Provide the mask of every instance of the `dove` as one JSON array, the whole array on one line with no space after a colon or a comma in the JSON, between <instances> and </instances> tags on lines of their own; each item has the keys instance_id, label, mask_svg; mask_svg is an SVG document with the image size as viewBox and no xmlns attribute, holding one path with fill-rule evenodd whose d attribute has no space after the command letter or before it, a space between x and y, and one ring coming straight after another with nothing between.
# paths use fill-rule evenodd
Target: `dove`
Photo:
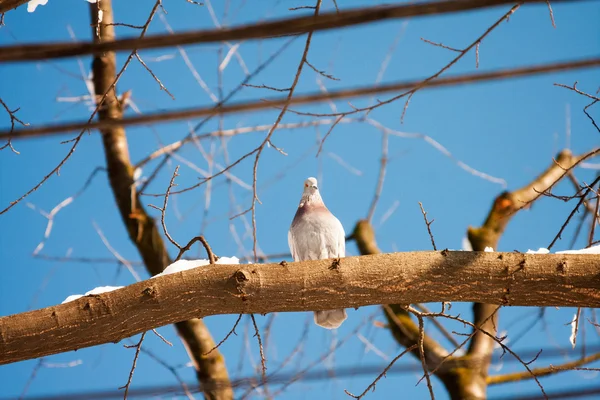
<instances>
[{"instance_id":1,"label":"dove","mask_svg":"<svg viewBox=\"0 0 600 400\"><path fill-rule=\"evenodd\" d=\"M314 177L310 177L304 181L303 193L297 210L288 233L288 244L294 261L301 261L345 257L345 233L341 222L328 210L323 201L318 188L317 181ZM314 311L314 320L317 325L327 329L336 329L346 320L347 316L345 309L338 310Z\"/></svg>"}]
</instances>

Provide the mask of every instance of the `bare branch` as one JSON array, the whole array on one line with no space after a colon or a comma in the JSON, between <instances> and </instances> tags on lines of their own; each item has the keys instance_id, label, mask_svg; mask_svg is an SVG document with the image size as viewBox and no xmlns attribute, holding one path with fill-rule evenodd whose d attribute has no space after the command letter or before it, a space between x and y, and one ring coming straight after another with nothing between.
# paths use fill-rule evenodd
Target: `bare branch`
<instances>
[{"instance_id":1,"label":"bare branch","mask_svg":"<svg viewBox=\"0 0 600 400\"><path fill-rule=\"evenodd\" d=\"M437 251L437 250L432 232L430 227L434 220L428 221L427 216L427 214L424 209L421 202L419 202L419 204L421 211L423 215L424 221L426 225L427 230L434 250Z\"/></svg>"},{"instance_id":2,"label":"bare branch","mask_svg":"<svg viewBox=\"0 0 600 400\"><path fill-rule=\"evenodd\" d=\"M547 367L537 368L532 370L533 375L537 377L542 377L562 372L575 370L579 367L583 365L589 364L600 359L600 353L597 353L574 361L561 364L556 366L550 365ZM529 379L532 379L532 374L526 371L522 372L502 375L488 376L487 381L488 385L501 384L511 382L516 382Z\"/></svg>"},{"instance_id":3,"label":"bare branch","mask_svg":"<svg viewBox=\"0 0 600 400\"><path fill-rule=\"evenodd\" d=\"M161 212L161 223L163 230L163 232L170 242L175 246L181 251L182 247L172 238L168 232L166 225L165 218L169 195L172 187L176 186L174 182L176 177L180 175L178 174L179 168L179 164L174 171L166 192L164 198L163 208L161 208L151 205L148 206L154 208Z\"/></svg>"},{"instance_id":4,"label":"bare branch","mask_svg":"<svg viewBox=\"0 0 600 400\"><path fill-rule=\"evenodd\" d=\"M223 28L211 31L195 31L169 35L157 35L149 36L144 39L122 39L104 43L75 43L37 44L0 47L0 62L30 61L34 60L69 57L87 54L98 54L108 51L137 50L169 47L180 45L244 40L303 34L303 33L327 30L393 19L450 13L486 8L506 4L514 4L514 0L445 0L422 3L416 3L391 6L359 8L326 13L318 17L310 16L283 19L259 24L253 24L232 28ZM547 0L526 0L525 3L539 3ZM0 12L7 11L0 3ZM576 0L567 0L572 3Z\"/></svg>"},{"instance_id":5,"label":"bare branch","mask_svg":"<svg viewBox=\"0 0 600 400\"><path fill-rule=\"evenodd\" d=\"M12 132L14 130L15 122L17 122L23 126L29 126L29 123L24 122L15 115L19 110L20 108L12 110L8 107L4 101L0 97L0 104L4 107L10 118L11 127L10 131ZM11 139L9 136L6 144L0 147L0 150L2 150L8 146L16 155L21 154L16 150L14 149L11 143Z\"/></svg>"},{"instance_id":6,"label":"bare branch","mask_svg":"<svg viewBox=\"0 0 600 400\"><path fill-rule=\"evenodd\" d=\"M359 400L365 396L369 390L375 390L375 386L378 381L385 376L388 371L395 363L398 360L407 353L413 351L418 345L414 345L407 348L395 357L386 367L375 379L360 395L355 395L351 393L347 390L344 390L348 395L358 400Z\"/></svg>"},{"instance_id":7,"label":"bare branch","mask_svg":"<svg viewBox=\"0 0 600 400\"><path fill-rule=\"evenodd\" d=\"M139 341L135 346L136 350L132 365L126 385L123 386L118 389L125 389L124 394L124 400L126 400L128 395L129 389L133 376L137 363L143 341L147 332L143 332ZM124 347L128 347L130 346L126 346Z\"/></svg>"},{"instance_id":8,"label":"bare branch","mask_svg":"<svg viewBox=\"0 0 600 400\"><path fill-rule=\"evenodd\" d=\"M426 82L421 80L394 83L377 86L369 85L361 88L343 89L326 93L318 92L311 94L295 96L293 99L281 98L264 99L259 101L232 103L218 107L209 107L154 113L124 118L118 121L73 122L73 123L49 125L28 129L16 129L12 135L10 131L0 131L0 140L4 140L13 135L14 140L38 136L68 132L83 129L101 129L118 126L125 126L162 123L175 120L190 119L203 116L224 115L261 110L282 106L289 102L289 105L301 105L336 100L409 90L452 86L514 78L562 71L588 68L600 65L600 58L590 58L550 64L545 64L469 74L451 76ZM332 114L322 114L318 116L331 116L336 117L342 114L347 115L364 111L360 108L350 112L343 112ZM296 114L313 115L310 113L300 113L295 110ZM373 107L385 104L390 101L385 101Z\"/></svg>"}]
</instances>

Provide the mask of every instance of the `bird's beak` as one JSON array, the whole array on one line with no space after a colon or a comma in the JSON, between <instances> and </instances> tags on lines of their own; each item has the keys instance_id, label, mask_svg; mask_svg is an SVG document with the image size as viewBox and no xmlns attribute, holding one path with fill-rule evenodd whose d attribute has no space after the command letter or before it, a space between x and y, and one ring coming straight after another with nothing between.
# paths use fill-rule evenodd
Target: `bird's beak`
<instances>
[{"instance_id":1,"label":"bird's beak","mask_svg":"<svg viewBox=\"0 0 600 400\"><path fill-rule=\"evenodd\" d=\"M317 189L317 186L316 185L312 185L312 188Z\"/></svg>"}]
</instances>

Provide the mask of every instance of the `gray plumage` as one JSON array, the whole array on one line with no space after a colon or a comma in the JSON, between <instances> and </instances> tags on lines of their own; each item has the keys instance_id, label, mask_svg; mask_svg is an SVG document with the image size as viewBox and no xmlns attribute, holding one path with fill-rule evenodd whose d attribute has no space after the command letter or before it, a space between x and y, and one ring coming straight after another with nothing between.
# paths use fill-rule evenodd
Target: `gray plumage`
<instances>
[{"instance_id":1,"label":"gray plumage","mask_svg":"<svg viewBox=\"0 0 600 400\"><path fill-rule=\"evenodd\" d=\"M345 257L345 233L341 223L326 207L319 192L316 178L310 177L304 183L304 189L300 203L288 233L288 243L294 261L301 261ZM316 324L327 329L334 329L339 327L347 317L345 309L314 312L314 319Z\"/></svg>"}]
</instances>

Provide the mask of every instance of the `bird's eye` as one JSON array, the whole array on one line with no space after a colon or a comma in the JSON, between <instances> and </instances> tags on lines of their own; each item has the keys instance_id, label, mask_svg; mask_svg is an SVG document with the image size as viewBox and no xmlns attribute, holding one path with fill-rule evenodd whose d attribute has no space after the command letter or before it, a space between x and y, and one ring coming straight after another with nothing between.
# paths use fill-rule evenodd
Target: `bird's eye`
<instances>
[{"instance_id":1,"label":"bird's eye","mask_svg":"<svg viewBox=\"0 0 600 400\"><path fill-rule=\"evenodd\" d=\"M308 187L308 184L304 184L305 187Z\"/></svg>"}]
</instances>

